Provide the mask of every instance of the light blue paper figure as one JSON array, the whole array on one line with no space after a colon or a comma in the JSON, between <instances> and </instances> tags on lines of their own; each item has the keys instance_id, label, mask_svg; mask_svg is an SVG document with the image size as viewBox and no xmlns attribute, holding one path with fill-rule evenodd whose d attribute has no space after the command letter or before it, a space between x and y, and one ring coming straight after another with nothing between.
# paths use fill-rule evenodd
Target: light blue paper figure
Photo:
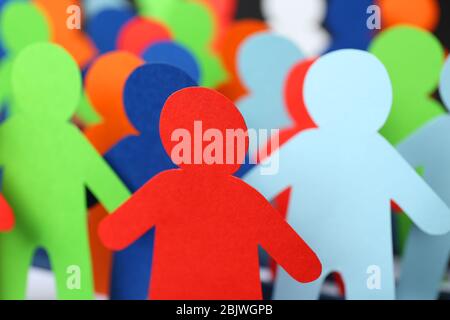
<instances>
[{"instance_id":1,"label":"light blue paper figure","mask_svg":"<svg viewBox=\"0 0 450 320\"><path fill-rule=\"evenodd\" d=\"M104 10L111 9L118 9L131 8L131 7L130 3L126 0L84 0L83 3L84 7L83 7L85 12L88 19L96 15L102 11Z\"/></svg>"},{"instance_id":2,"label":"light blue paper figure","mask_svg":"<svg viewBox=\"0 0 450 320\"><path fill-rule=\"evenodd\" d=\"M239 50L238 57L238 67L241 80L248 90L248 95L237 102L237 105L241 112L249 128L257 130L263 129L267 130L285 128L292 124L284 103L284 84L288 74L295 64L304 59L304 55L296 45L286 38L269 32L262 32L253 36L246 40ZM261 140L257 142L261 145L265 145L267 141ZM254 141L250 141L250 150L254 150L253 145Z\"/></svg>"},{"instance_id":3,"label":"light blue paper figure","mask_svg":"<svg viewBox=\"0 0 450 320\"><path fill-rule=\"evenodd\" d=\"M304 285L293 282L284 270L280 269L275 283L274 294L275 299L318 299L323 280L332 272L337 271L343 276L347 299L395 299L395 293L392 245L390 200L396 201L419 227L429 234L444 234L450 230L450 210L414 170L378 132L386 120L392 104L392 88L387 71L379 60L367 52L352 49L335 51L320 58L311 68L305 80L304 95L306 105L318 128L298 134L263 163L279 160L279 172L273 176L263 176L257 168L244 179L260 191L267 199L272 199L287 187L292 186L292 193L287 220L318 255L323 265L323 274L316 282Z\"/></svg>"},{"instance_id":4,"label":"light blue paper figure","mask_svg":"<svg viewBox=\"0 0 450 320\"><path fill-rule=\"evenodd\" d=\"M398 299L414 299L429 300L438 298L441 284L447 269L450 250L450 234L442 236L429 236L414 226L409 236L402 262L401 273L398 289ZM450 116L446 114L431 121L402 142L398 147L399 151L413 167L424 169L424 179L446 203L450 205ZM448 60L442 73L440 88L440 94L446 106L450 108L450 60Z\"/></svg>"}]
</instances>

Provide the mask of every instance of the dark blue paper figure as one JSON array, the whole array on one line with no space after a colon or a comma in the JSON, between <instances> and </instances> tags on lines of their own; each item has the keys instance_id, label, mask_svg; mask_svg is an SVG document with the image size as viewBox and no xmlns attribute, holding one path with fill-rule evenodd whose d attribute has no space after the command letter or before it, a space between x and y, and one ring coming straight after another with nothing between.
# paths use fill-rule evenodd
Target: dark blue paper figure
<instances>
[{"instance_id":1,"label":"dark blue paper figure","mask_svg":"<svg viewBox=\"0 0 450 320\"><path fill-rule=\"evenodd\" d=\"M190 76L178 68L164 64L147 64L135 70L129 78L124 88L124 103L127 116L135 128L139 131L139 135L126 137L115 146L104 157L131 191L135 192L154 176L162 171L176 168L164 149L160 140L159 129L160 114L167 98L175 92L186 87L198 86ZM111 289L111 300L139 300L147 298L151 271L154 231L153 229L125 250L114 253Z\"/></svg>"},{"instance_id":2,"label":"dark blue paper figure","mask_svg":"<svg viewBox=\"0 0 450 320\"><path fill-rule=\"evenodd\" d=\"M0 59L1 59L5 56L6 52L5 53L5 48L3 48L3 45L1 39L0 40ZM5 5L8 0L0 0L0 11L4 10L3 9L4 4Z\"/></svg>"},{"instance_id":3,"label":"dark blue paper figure","mask_svg":"<svg viewBox=\"0 0 450 320\"><path fill-rule=\"evenodd\" d=\"M82 2L85 15L88 19L94 16L100 12L101 11L108 9L117 9L128 8L132 5L131 1L127 0L85 0Z\"/></svg>"},{"instance_id":4,"label":"dark blue paper figure","mask_svg":"<svg viewBox=\"0 0 450 320\"><path fill-rule=\"evenodd\" d=\"M199 65L192 54L186 48L181 45L171 41L163 41L152 45L144 51L142 57L146 62L151 63L162 63L171 65L180 69L187 73L192 79L198 83L200 83L201 78Z\"/></svg>"},{"instance_id":5,"label":"dark blue paper figure","mask_svg":"<svg viewBox=\"0 0 450 320\"><path fill-rule=\"evenodd\" d=\"M0 59L2 59L5 55L5 49L4 49L0 38ZM0 11L2 10L4 5L6 4L7 0L0 0Z\"/></svg>"},{"instance_id":6,"label":"dark blue paper figure","mask_svg":"<svg viewBox=\"0 0 450 320\"><path fill-rule=\"evenodd\" d=\"M241 166L238 171L233 175L236 177L241 178L245 176L256 164L251 162L249 154L247 152L245 159L245 163L241 165Z\"/></svg>"},{"instance_id":7,"label":"dark blue paper figure","mask_svg":"<svg viewBox=\"0 0 450 320\"><path fill-rule=\"evenodd\" d=\"M367 12L369 7L374 5L375 0L328 0L328 9L325 21L325 25L332 37L331 45L327 52L343 49L352 49L367 50L370 43L376 30L370 30L367 25L368 20L370 16Z\"/></svg>"},{"instance_id":8,"label":"dark blue paper figure","mask_svg":"<svg viewBox=\"0 0 450 320\"><path fill-rule=\"evenodd\" d=\"M101 54L115 50L117 37L122 27L135 15L132 10L125 8L121 9L107 9L100 12L88 21L86 29L89 36L91 37Z\"/></svg>"}]
</instances>

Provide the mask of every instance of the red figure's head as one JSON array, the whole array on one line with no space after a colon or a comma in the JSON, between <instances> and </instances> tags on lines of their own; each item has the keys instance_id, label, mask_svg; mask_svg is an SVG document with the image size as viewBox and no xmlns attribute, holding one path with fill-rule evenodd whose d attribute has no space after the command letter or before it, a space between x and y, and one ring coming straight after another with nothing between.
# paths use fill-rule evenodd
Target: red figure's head
<instances>
[{"instance_id":1,"label":"red figure's head","mask_svg":"<svg viewBox=\"0 0 450 320\"><path fill-rule=\"evenodd\" d=\"M199 170L231 175L237 171L244 162L248 147L247 127L243 118L233 102L218 92L204 88L187 88L177 92L168 99L161 114L160 127L160 135L165 149L175 164L186 170Z\"/></svg>"},{"instance_id":2,"label":"red figure's head","mask_svg":"<svg viewBox=\"0 0 450 320\"><path fill-rule=\"evenodd\" d=\"M315 62L315 59L312 59L303 61L295 66L290 73L286 82L285 89L285 98L287 107L290 115L296 126L297 127L302 129L306 128L310 128L315 126L308 112L304 102L303 91L304 82L307 73L312 64Z\"/></svg>"}]
</instances>

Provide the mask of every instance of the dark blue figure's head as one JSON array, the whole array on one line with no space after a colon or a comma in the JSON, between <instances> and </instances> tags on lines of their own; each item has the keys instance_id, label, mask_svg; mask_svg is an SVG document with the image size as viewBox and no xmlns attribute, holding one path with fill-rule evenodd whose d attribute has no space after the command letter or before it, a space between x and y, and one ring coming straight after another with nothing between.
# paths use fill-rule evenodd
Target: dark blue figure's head
<instances>
[{"instance_id":1,"label":"dark blue figure's head","mask_svg":"<svg viewBox=\"0 0 450 320\"><path fill-rule=\"evenodd\" d=\"M3 47L1 39L0 40L0 59L2 59L5 55L6 52L5 51L4 47ZM7 0L0 0L0 13L1 11L2 10L4 5L6 4ZM2 107L1 105L0 108Z\"/></svg>"},{"instance_id":2,"label":"dark blue figure's head","mask_svg":"<svg viewBox=\"0 0 450 320\"><path fill-rule=\"evenodd\" d=\"M146 64L136 69L127 80L124 91L124 100L125 110L129 120L133 125L141 134L150 133L156 133L159 137L159 126L160 114L167 99L175 92L184 88L189 87L197 86L196 82L187 74L183 71L175 67L165 64Z\"/></svg>"},{"instance_id":3,"label":"dark blue figure's head","mask_svg":"<svg viewBox=\"0 0 450 320\"><path fill-rule=\"evenodd\" d=\"M116 49L116 40L121 29L126 23L129 20L135 15L130 9L123 8L121 9L107 9L100 12L87 22L87 32L94 42L100 53L105 53Z\"/></svg>"},{"instance_id":4,"label":"dark blue figure's head","mask_svg":"<svg viewBox=\"0 0 450 320\"><path fill-rule=\"evenodd\" d=\"M163 41L152 45L144 51L142 58L149 63L162 63L174 66L182 70L188 74L192 79L198 83L200 82L200 69L198 64L196 60L190 51L181 45L171 41Z\"/></svg>"},{"instance_id":5,"label":"dark blue figure's head","mask_svg":"<svg viewBox=\"0 0 450 320\"><path fill-rule=\"evenodd\" d=\"M368 47L375 32L367 27L367 22L370 16L367 9L374 4L375 0L328 0L328 10L324 24L332 36L332 44L328 51L333 51L343 49L352 49L367 50Z\"/></svg>"}]
</instances>

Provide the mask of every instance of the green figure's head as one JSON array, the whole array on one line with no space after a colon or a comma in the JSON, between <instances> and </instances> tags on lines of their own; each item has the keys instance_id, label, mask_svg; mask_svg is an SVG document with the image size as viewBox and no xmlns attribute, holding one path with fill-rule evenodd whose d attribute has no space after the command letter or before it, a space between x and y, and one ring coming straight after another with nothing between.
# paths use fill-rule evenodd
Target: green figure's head
<instances>
[{"instance_id":1,"label":"green figure's head","mask_svg":"<svg viewBox=\"0 0 450 320\"><path fill-rule=\"evenodd\" d=\"M12 71L12 89L13 97L18 109L22 114L26 113L43 121L62 121L69 120L73 115L80 100L82 87L81 75L77 65L69 53L68 53L60 46L48 43L39 43L27 47L18 55L13 64Z\"/></svg>"},{"instance_id":2,"label":"green figure's head","mask_svg":"<svg viewBox=\"0 0 450 320\"><path fill-rule=\"evenodd\" d=\"M370 51L381 60L388 70L396 94L405 94L426 97L433 93L437 88L444 59L444 50L438 39L432 34L424 30L418 28L406 26L401 26L388 29L377 36L370 47Z\"/></svg>"},{"instance_id":3,"label":"green figure's head","mask_svg":"<svg viewBox=\"0 0 450 320\"><path fill-rule=\"evenodd\" d=\"M45 16L36 6L31 3L21 1L17 2L14 1L6 4L0 16L0 35L4 45L8 52L13 55L18 53L29 45L38 42L46 42L50 41L50 32L48 23Z\"/></svg>"}]
</instances>

